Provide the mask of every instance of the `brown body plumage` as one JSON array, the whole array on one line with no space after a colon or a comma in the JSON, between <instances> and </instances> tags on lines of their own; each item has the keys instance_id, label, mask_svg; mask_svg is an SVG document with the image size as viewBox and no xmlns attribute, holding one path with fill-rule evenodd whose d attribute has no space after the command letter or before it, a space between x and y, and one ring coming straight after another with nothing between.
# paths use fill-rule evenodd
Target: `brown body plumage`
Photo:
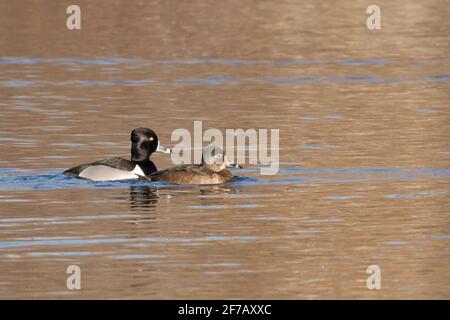
<instances>
[{"instance_id":1,"label":"brown body plumage","mask_svg":"<svg viewBox=\"0 0 450 320\"><path fill-rule=\"evenodd\" d=\"M156 172L152 174L148 177L152 181L161 181L178 184L221 184L226 182L232 179L233 175L228 169L224 169L218 172L214 172L205 166L192 164L193 165L182 165L167 169Z\"/></svg>"}]
</instances>

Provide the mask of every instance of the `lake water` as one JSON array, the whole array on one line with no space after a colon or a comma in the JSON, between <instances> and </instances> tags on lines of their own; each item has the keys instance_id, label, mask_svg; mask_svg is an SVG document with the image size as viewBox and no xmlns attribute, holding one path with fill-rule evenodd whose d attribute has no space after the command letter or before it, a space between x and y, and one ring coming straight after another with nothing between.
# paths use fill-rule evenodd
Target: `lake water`
<instances>
[{"instance_id":1,"label":"lake water","mask_svg":"<svg viewBox=\"0 0 450 320\"><path fill-rule=\"evenodd\" d=\"M382 30L366 29L366 1L279 1L275 2L245 1L207 2L199 1L81 1L82 30L66 30L66 4L60 1L0 1L0 256L0 298L188 298L387 299L450 298L450 134L450 7L441 1L378 1L382 11ZM110 156L129 157L129 133L132 128L143 126L155 129L163 145L174 146L169 137L177 127L192 130L194 120L203 120L203 128L275 128L280 130L280 170L275 176L261 176L257 164L232 171L239 178L223 186L180 186L136 181L92 182L60 175L65 168ZM67 266L78 265L81 269L81 290L66 289ZM370 264L381 268L381 290L369 290L366 284ZM173 166L168 155L155 154L152 158L160 169Z\"/></svg>"}]
</instances>

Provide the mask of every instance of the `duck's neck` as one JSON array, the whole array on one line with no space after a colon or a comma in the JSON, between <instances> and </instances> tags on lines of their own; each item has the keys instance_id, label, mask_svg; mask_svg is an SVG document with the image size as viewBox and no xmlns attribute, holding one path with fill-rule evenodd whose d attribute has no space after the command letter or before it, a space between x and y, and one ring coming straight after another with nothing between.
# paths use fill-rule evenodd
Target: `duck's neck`
<instances>
[{"instance_id":1,"label":"duck's neck","mask_svg":"<svg viewBox=\"0 0 450 320\"><path fill-rule=\"evenodd\" d=\"M146 176L147 176L157 171L157 169L155 165L152 161L148 160L139 162L131 160L141 168L145 175Z\"/></svg>"}]
</instances>

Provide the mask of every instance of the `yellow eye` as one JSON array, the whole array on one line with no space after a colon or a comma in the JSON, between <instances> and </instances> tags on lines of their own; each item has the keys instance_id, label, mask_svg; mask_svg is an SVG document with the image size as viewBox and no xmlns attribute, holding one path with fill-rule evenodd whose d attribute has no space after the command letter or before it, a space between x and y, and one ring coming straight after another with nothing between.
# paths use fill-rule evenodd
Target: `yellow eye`
<instances>
[{"instance_id":1,"label":"yellow eye","mask_svg":"<svg viewBox=\"0 0 450 320\"><path fill-rule=\"evenodd\" d=\"M154 141L154 137L149 137L149 139L150 141Z\"/></svg>"}]
</instances>

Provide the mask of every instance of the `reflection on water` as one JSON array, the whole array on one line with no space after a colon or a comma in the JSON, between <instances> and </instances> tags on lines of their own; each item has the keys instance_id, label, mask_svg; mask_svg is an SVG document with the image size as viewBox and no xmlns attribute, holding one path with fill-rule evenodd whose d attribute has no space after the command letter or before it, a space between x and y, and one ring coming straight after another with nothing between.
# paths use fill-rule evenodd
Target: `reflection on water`
<instances>
[{"instance_id":1,"label":"reflection on water","mask_svg":"<svg viewBox=\"0 0 450 320\"><path fill-rule=\"evenodd\" d=\"M83 30L74 32L65 30L65 4L57 1L40 1L0 2L0 42L0 298L449 298L449 155L450 47L448 9L438 1L378 1L382 11L382 30L370 32L365 28L365 2L342 1L334 7L319 1L281 1L274 3L228 1L221 3L158 1L135 2L81 1ZM259 176L259 166L249 165L232 173L240 177L222 186L179 186L143 181L94 182L60 175L65 168L110 156L129 156L129 129L144 125L155 130L164 145L171 145L170 133L177 128L192 129L194 120L202 120L205 128L280 128L280 170L276 176ZM82 269L82 291L66 290L66 268L75 263ZM376 264L382 269L382 289L374 292L366 288L367 266ZM155 154L153 160L160 169L172 166L168 155Z\"/></svg>"},{"instance_id":2,"label":"reflection on water","mask_svg":"<svg viewBox=\"0 0 450 320\"><path fill-rule=\"evenodd\" d=\"M152 188L145 186L130 186L130 192L129 190L130 200L130 209L137 208L155 208L158 201L158 191L156 188Z\"/></svg>"}]
</instances>

